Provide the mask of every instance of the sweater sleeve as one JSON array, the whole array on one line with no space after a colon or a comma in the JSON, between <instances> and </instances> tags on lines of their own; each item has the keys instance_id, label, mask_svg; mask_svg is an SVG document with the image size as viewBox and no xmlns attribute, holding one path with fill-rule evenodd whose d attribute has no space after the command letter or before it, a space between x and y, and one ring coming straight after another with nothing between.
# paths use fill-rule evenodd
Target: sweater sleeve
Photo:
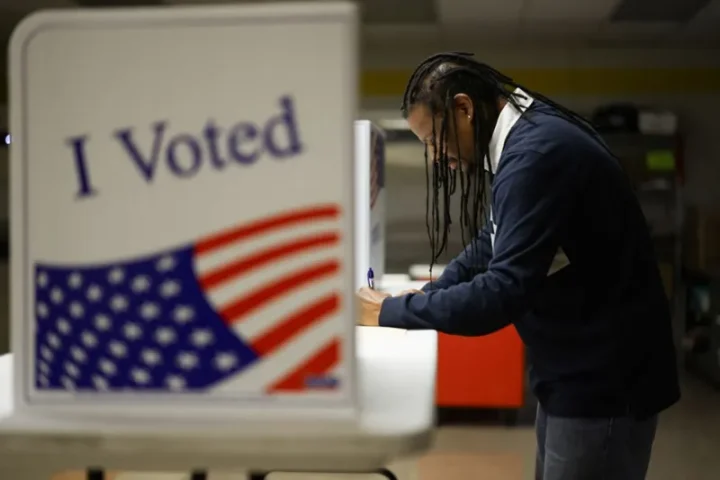
<instances>
[{"instance_id":1,"label":"sweater sleeve","mask_svg":"<svg viewBox=\"0 0 720 480\"><path fill-rule=\"evenodd\" d=\"M492 249L490 235L490 226L486 225L481 231L479 235L470 244L465 247L464 251L448 264L439 278L423 286L421 290L426 293L450 287L472 279L473 267L478 267L482 270L485 270L492 255Z\"/></svg>"},{"instance_id":2,"label":"sweater sleeve","mask_svg":"<svg viewBox=\"0 0 720 480\"><path fill-rule=\"evenodd\" d=\"M542 154L531 151L503 155L502 165L495 180L493 191L493 210L496 226L493 257L487 271L459 284L428 292L424 295L409 295L383 300L379 321L381 326L409 329L432 329L447 333L468 336L489 334L518 319L529 310L534 295L544 282L568 222L569 213L581 182L576 173L578 162L568 161L561 155Z\"/></svg>"}]
</instances>

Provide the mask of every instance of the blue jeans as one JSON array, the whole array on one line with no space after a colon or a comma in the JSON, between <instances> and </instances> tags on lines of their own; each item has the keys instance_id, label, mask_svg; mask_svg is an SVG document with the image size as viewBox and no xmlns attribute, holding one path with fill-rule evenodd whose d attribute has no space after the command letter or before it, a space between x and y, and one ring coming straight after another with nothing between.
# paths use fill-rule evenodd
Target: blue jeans
<instances>
[{"instance_id":1,"label":"blue jeans","mask_svg":"<svg viewBox=\"0 0 720 480\"><path fill-rule=\"evenodd\" d=\"M631 417L603 418L566 418L549 415L538 405L536 425L537 445L536 472L535 480L644 480L646 475L657 425L657 415L645 420L639 421Z\"/></svg>"}]
</instances>

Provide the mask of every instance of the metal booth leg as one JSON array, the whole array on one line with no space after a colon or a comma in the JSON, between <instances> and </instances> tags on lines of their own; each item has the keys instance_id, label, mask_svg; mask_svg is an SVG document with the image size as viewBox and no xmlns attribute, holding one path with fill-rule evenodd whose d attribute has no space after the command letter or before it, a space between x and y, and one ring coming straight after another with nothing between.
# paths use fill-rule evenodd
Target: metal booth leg
<instances>
[{"instance_id":1,"label":"metal booth leg","mask_svg":"<svg viewBox=\"0 0 720 480\"><path fill-rule=\"evenodd\" d=\"M382 468L375 471L371 472L383 477L387 480L398 480L398 478L393 472L386 468ZM268 475L272 472L250 472L247 477L247 480L267 480ZM207 471L194 471L191 476L191 480L207 480ZM93 478L95 479L88 478L88 480L105 480L101 478Z\"/></svg>"},{"instance_id":2,"label":"metal booth leg","mask_svg":"<svg viewBox=\"0 0 720 480\"><path fill-rule=\"evenodd\" d=\"M104 470L100 469L92 468L94 469L87 469L86 474L86 480L105 480L105 475ZM198 470L199 471L192 471L190 479L193 480L207 480L207 472Z\"/></svg>"},{"instance_id":3,"label":"metal booth leg","mask_svg":"<svg viewBox=\"0 0 720 480\"><path fill-rule=\"evenodd\" d=\"M86 480L105 480L105 473L103 469L93 468L89 468L86 472Z\"/></svg>"},{"instance_id":4,"label":"metal booth leg","mask_svg":"<svg viewBox=\"0 0 720 480\"><path fill-rule=\"evenodd\" d=\"M104 470L95 468L86 470L86 480L105 480L105 475ZM388 469L380 469L372 473L375 473L384 477L388 480L399 480L393 472ZM250 472L247 478L249 480L266 480L270 472ZM207 480L207 472L205 471L198 470L192 472L190 479L193 480Z\"/></svg>"},{"instance_id":5,"label":"metal booth leg","mask_svg":"<svg viewBox=\"0 0 720 480\"><path fill-rule=\"evenodd\" d=\"M370 473L374 473L383 477L387 480L398 480L398 478L393 472L386 468L382 468ZM247 480L267 480L267 476L272 472L252 472L248 474ZM324 472L317 472L320 473L326 473Z\"/></svg>"},{"instance_id":6,"label":"metal booth leg","mask_svg":"<svg viewBox=\"0 0 720 480\"><path fill-rule=\"evenodd\" d=\"M393 472L386 468L383 468L376 471L377 474L384 477L388 480L398 480L398 478Z\"/></svg>"},{"instance_id":7,"label":"metal booth leg","mask_svg":"<svg viewBox=\"0 0 720 480\"><path fill-rule=\"evenodd\" d=\"M207 471L197 470L193 471L190 477L190 480L208 480L208 475ZM250 472L247 477L247 480L266 480L267 475L271 472Z\"/></svg>"}]
</instances>

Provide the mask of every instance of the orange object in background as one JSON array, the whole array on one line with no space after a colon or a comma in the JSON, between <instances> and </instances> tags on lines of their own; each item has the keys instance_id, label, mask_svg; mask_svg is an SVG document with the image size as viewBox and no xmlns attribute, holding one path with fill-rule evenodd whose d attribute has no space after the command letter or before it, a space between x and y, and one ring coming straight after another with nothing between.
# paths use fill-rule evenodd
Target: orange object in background
<instances>
[{"instance_id":1,"label":"orange object in background","mask_svg":"<svg viewBox=\"0 0 720 480\"><path fill-rule=\"evenodd\" d=\"M509 326L493 334L480 337L464 337L438 334L438 361L436 402L439 407L516 408L522 407L524 402L525 367L524 356L524 347L514 327Z\"/></svg>"},{"instance_id":2,"label":"orange object in background","mask_svg":"<svg viewBox=\"0 0 720 480\"><path fill-rule=\"evenodd\" d=\"M59 473L51 477L49 480L86 480L87 478L87 472L84 470L79 470L77 471L68 471ZM111 471L107 472L104 472L105 480L117 480L121 476L118 472ZM37 479L40 480L47 480L49 479Z\"/></svg>"}]
</instances>

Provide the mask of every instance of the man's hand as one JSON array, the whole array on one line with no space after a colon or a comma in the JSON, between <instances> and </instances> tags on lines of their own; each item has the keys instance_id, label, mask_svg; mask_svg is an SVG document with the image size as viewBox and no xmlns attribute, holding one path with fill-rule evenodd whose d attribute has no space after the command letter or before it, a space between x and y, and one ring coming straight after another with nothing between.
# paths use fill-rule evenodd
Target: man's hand
<instances>
[{"instance_id":1,"label":"man's hand","mask_svg":"<svg viewBox=\"0 0 720 480\"><path fill-rule=\"evenodd\" d=\"M379 326L379 316L382 304L383 301L391 295L384 293L366 287L362 287L356 294L358 311L357 316L357 324L365 326Z\"/></svg>"},{"instance_id":2,"label":"man's hand","mask_svg":"<svg viewBox=\"0 0 720 480\"><path fill-rule=\"evenodd\" d=\"M394 296L402 296L410 294L422 294L426 293L421 290L413 289L408 289L410 290L405 290Z\"/></svg>"}]
</instances>

